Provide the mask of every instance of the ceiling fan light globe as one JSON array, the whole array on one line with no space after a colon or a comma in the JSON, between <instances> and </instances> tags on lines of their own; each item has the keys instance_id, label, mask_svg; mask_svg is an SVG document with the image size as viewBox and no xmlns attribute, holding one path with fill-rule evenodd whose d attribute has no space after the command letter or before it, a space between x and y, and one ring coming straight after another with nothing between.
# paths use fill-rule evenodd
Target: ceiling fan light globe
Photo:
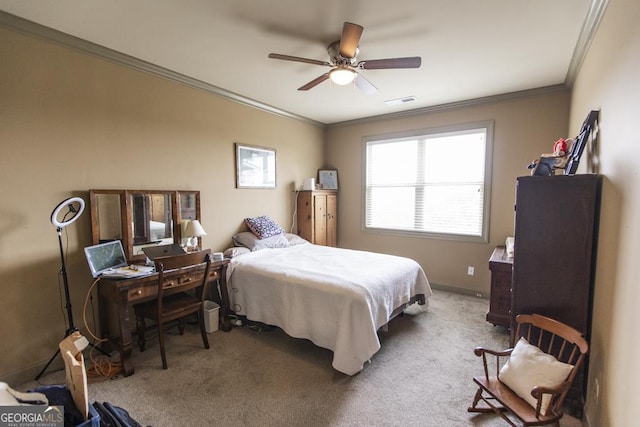
<instances>
[{"instance_id":1,"label":"ceiling fan light globe","mask_svg":"<svg viewBox=\"0 0 640 427\"><path fill-rule=\"evenodd\" d=\"M340 85L345 85L350 84L354 80L355 76L355 71L345 68L338 68L330 71L330 78L335 84Z\"/></svg>"}]
</instances>

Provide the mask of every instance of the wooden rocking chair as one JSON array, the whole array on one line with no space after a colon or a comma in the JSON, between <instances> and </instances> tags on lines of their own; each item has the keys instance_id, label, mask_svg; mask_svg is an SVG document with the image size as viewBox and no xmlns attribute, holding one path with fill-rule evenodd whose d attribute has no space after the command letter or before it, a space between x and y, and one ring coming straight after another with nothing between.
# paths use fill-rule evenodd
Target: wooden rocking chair
<instances>
[{"instance_id":1,"label":"wooden rocking chair","mask_svg":"<svg viewBox=\"0 0 640 427\"><path fill-rule=\"evenodd\" d=\"M557 321L541 315L517 315L516 339L523 337L527 342L519 341L513 348L502 351L495 351L479 347L474 350L475 355L482 357L484 368L484 376L478 376L473 379L478 386L472 406L468 408L468 412L494 412L499 415L511 425L516 426L514 422L505 412L509 412L522 422L522 426L535 426L552 424L558 427L563 414L562 406L571 385L583 362L588 351L588 343L577 330ZM522 360L515 360L527 354L531 355L528 361L546 359L544 364L537 366L539 376L547 376L547 371L556 373L555 384L551 386L531 381L531 387L524 387L530 372L516 370ZM495 355L495 374L490 376L487 355ZM519 390L520 395L504 382L508 382ZM529 363L528 371L535 370L535 361L533 369ZM481 401L488 406L477 406ZM548 355L553 356L556 360L551 359ZM525 348L529 353L523 352ZM525 390L529 392L530 398Z\"/></svg>"}]
</instances>

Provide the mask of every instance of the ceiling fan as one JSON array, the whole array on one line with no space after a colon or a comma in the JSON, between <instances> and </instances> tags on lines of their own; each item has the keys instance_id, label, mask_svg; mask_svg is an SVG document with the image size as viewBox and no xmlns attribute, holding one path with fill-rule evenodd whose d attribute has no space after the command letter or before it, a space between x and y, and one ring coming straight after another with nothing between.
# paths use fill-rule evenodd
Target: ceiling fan
<instances>
[{"instance_id":1,"label":"ceiling fan","mask_svg":"<svg viewBox=\"0 0 640 427\"><path fill-rule=\"evenodd\" d=\"M317 65L332 67L332 70L301 86L298 90L306 91L329 79L338 85L345 85L355 81L355 85L367 95L375 93L378 89L357 70L419 68L421 64L421 57L411 57L365 60L357 62L356 58L359 52L358 44L363 31L363 27L354 23L344 22L341 39L332 43L327 47L330 62L274 53L269 53L268 58L307 63Z\"/></svg>"}]
</instances>

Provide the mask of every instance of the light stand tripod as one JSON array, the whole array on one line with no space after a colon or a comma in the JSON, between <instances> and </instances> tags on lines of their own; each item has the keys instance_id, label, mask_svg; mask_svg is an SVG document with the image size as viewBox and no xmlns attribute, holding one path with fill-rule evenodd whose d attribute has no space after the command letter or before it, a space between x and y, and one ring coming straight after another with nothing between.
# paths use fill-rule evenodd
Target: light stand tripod
<instances>
[{"instance_id":1,"label":"light stand tripod","mask_svg":"<svg viewBox=\"0 0 640 427\"><path fill-rule=\"evenodd\" d=\"M61 262L60 274L62 275L63 279L65 298L65 307L67 314L68 326L64 338L79 330L74 325L72 308L64 253L62 241L62 230L68 225L76 221L84 210L84 199L77 197L72 197L60 203L53 211L51 217L52 224L56 226L58 237ZM36 382L40 378L54 360L60 353L59 347L45 366L35 378ZM58 221L58 216L64 207L68 209L61 221ZM65 218L70 213L75 214L69 219ZM101 351L99 347L94 347Z\"/></svg>"}]
</instances>

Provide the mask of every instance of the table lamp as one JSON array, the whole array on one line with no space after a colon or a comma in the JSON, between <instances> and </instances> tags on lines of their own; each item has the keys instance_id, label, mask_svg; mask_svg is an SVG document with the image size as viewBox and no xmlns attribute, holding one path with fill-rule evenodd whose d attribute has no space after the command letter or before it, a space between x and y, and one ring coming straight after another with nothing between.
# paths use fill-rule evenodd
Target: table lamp
<instances>
[{"instance_id":1,"label":"table lamp","mask_svg":"<svg viewBox=\"0 0 640 427\"><path fill-rule=\"evenodd\" d=\"M188 239L188 246L194 250L198 250L198 238L207 235L206 231L204 229L198 220L192 220L187 223L185 231L185 235Z\"/></svg>"}]
</instances>

